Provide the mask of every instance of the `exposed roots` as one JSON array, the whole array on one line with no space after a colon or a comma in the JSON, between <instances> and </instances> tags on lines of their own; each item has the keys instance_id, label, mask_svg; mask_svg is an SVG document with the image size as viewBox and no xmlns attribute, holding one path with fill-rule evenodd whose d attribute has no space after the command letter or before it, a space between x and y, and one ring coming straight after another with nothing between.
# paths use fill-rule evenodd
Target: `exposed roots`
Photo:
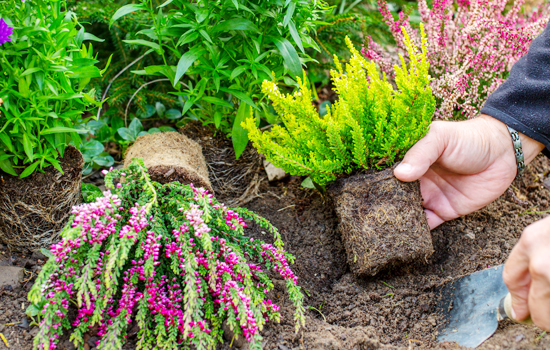
<instances>
[{"instance_id":1,"label":"exposed roots","mask_svg":"<svg viewBox=\"0 0 550 350\"><path fill-rule=\"evenodd\" d=\"M21 179L5 174L1 176L2 185L0 187L0 242L10 250L24 252L35 251L41 248L47 248L59 240L59 233L69 218L73 206L80 203L81 189L81 177L83 162L82 156L76 148L68 147L65 152L65 156L61 162L64 172L64 176L51 166L45 169L44 173L35 173L27 178Z\"/></svg>"}]
</instances>

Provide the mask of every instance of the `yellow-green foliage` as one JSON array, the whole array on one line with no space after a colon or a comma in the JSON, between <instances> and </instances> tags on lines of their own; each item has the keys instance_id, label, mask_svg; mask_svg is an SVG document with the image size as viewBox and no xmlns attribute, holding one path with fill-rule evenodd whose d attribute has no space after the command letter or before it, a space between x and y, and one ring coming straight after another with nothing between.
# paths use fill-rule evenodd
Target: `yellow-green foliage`
<instances>
[{"instance_id":1,"label":"yellow-green foliage","mask_svg":"<svg viewBox=\"0 0 550 350\"><path fill-rule=\"evenodd\" d=\"M346 40L352 56L344 71L335 56L336 70L331 72L335 92L339 94L339 99L325 117L320 117L312 103L312 95L307 80L298 79L299 89L291 95L282 95L274 82L264 81L262 88L271 100L275 109L282 119L284 126L274 125L269 132L261 132L252 117L241 124L248 130L250 139L259 152L275 165L294 175L309 175L314 182L322 186L335 179L340 174L346 174L355 169L387 166L392 164L416 142L427 133L435 107L435 100L429 85L430 78L428 72L429 64L426 57L426 40L422 26L422 45L420 53L405 32L405 41L410 59L408 65L401 56L401 66L395 66L397 91L380 73L373 62L368 62L352 45L349 39Z\"/></svg>"}]
</instances>

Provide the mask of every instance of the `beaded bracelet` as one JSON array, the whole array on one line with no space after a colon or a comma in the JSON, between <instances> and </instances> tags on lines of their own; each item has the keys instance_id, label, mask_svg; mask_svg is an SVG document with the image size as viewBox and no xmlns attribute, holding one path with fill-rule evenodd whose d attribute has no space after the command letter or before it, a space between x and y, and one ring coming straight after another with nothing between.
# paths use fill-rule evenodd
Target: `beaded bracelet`
<instances>
[{"instance_id":1,"label":"beaded bracelet","mask_svg":"<svg viewBox=\"0 0 550 350\"><path fill-rule=\"evenodd\" d=\"M509 132L512 138L515 153L517 166L518 170L517 172L516 179L521 177L523 174L525 166L525 160L521 142L520 137L518 132L509 126L507 126Z\"/></svg>"}]
</instances>

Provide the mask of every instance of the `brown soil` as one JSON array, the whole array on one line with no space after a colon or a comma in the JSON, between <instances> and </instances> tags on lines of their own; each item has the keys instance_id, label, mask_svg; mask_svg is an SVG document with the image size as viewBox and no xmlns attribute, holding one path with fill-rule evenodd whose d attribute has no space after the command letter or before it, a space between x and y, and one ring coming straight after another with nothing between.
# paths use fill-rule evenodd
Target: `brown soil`
<instances>
[{"instance_id":1,"label":"brown soil","mask_svg":"<svg viewBox=\"0 0 550 350\"><path fill-rule=\"evenodd\" d=\"M0 172L0 242L15 251L28 251L46 248L59 240L59 232L65 224L70 214L72 206L80 203L83 160L82 156L76 148L70 146L65 150L64 157L59 161L64 173L62 174L52 166L45 168L43 172L36 172L30 176L22 179Z\"/></svg>"},{"instance_id":2,"label":"brown soil","mask_svg":"<svg viewBox=\"0 0 550 350\"><path fill-rule=\"evenodd\" d=\"M461 349L453 344L439 344L434 340L440 321L434 312L436 298L434 287L451 279L504 262L525 226L545 216L533 212L549 210L550 191L542 185L550 172L550 161L540 156L534 163L528 166L525 177L513 184L512 190L482 210L445 224L431 232L435 252L424 266L404 266L390 269L373 278L359 280L350 273L345 252L337 226L337 219L329 199L321 197L316 191L300 189L301 178L294 177L277 183L262 181L259 189L261 196L245 206L272 221L280 230L288 250L297 257L293 267L307 296L305 302L307 313L305 329L294 334L293 309L284 293L284 282L276 279L272 299L283 307L281 324L270 324L263 330L265 350L317 349L321 350L430 349ZM26 308L25 291L24 287L15 291L0 291L0 330L12 345L11 349L31 350L29 334L36 328L25 329L18 325L5 325L13 322L20 323L24 316L21 305ZM480 350L529 349L550 349L550 337L534 327L503 322L493 337L481 346ZM252 225L250 234L255 237L270 238L261 234L261 229ZM227 343L219 348L226 350L231 349ZM64 344L59 349L72 349ZM23 264L22 258L15 263Z\"/></svg>"},{"instance_id":3,"label":"brown soil","mask_svg":"<svg viewBox=\"0 0 550 350\"><path fill-rule=\"evenodd\" d=\"M186 136L176 132L168 132L164 133L157 133L141 136L137 140L127 151L124 164L124 168L128 167L134 158L141 158L147 168L152 180L161 183L167 183L177 181L184 184L192 183L198 187L203 187L211 191L212 187L209 180L209 175L200 145Z\"/></svg>"},{"instance_id":4,"label":"brown soil","mask_svg":"<svg viewBox=\"0 0 550 350\"><path fill-rule=\"evenodd\" d=\"M406 264L426 263L429 256L434 252L428 223L422 207L422 200L419 182L405 183L398 180L393 176L393 168L382 170L339 179L328 188L339 222L338 228L347 253L347 262L352 272L359 277L364 276L374 276L380 271Z\"/></svg>"}]
</instances>

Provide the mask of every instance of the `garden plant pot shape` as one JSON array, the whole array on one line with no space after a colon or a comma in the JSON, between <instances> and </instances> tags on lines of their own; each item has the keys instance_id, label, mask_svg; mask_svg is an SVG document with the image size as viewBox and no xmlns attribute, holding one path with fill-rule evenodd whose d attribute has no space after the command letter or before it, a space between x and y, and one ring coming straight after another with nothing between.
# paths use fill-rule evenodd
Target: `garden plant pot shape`
<instances>
[{"instance_id":1,"label":"garden plant pot shape","mask_svg":"<svg viewBox=\"0 0 550 350\"><path fill-rule=\"evenodd\" d=\"M350 268L353 273L359 276L373 276L383 270L403 264L411 264L425 261L434 251L429 226L422 205L419 182L404 183L393 176L393 168L389 168L382 171L361 174L339 179L328 187L328 191L333 200L334 206L339 222L339 228L346 251Z\"/></svg>"},{"instance_id":2,"label":"garden plant pot shape","mask_svg":"<svg viewBox=\"0 0 550 350\"><path fill-rule=\"evenodd\" d=\"M183 184L193 183L197 187L203 187L213 193L211 184L209 180L207 166L200 145L186 136L176 132L166 132L164 133L156 133L139 137L132 147L129 148L125 156L124 168L127 168L134 158L141 158L145 165L152 180L161 183L167 183L177 181Z\"/></svg>"},{"instance_id":3,"label":"garden plant pot shape","mask_svg":"<svg viewBox=\"0 0 550 350\"><path fill-rule=\"evenodd\" d=\"M59 240L59 233L65 225L71 214L71 208L81 202L81 192L82 172L84 163L82 155L76 148L70 146L65 149L63 158L59 160L63 174L52 166L45 168L43 172L36 172L29 176L22 179L5 173L1 175L0 186L0 243L6 245L10 250L24 252L37 251L41 248L48 248Z\"/></svg>"}]
</instances>

